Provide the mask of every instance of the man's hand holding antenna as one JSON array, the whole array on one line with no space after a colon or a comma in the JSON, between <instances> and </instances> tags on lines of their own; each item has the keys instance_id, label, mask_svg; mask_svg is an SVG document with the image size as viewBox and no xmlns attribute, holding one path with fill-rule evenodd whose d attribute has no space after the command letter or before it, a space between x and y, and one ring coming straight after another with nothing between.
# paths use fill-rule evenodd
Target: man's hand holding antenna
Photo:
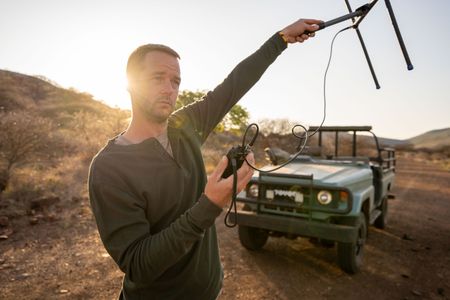
<instances>
[{"instance_id":1,"label":"man's hand holding antenna","mask_svg":"<svg viewBox=\"0 0 450 300\"><path fill-rule=\"evenodd\" d=\"M299 42L301 43L305 41L310 37L314 37L314 32L320 28L319 25L323 23L323 21L314 19L299 19L299 20L286 27L280 31L280 34L287 43L294 43Z\"/></svg>"}]
</instances>

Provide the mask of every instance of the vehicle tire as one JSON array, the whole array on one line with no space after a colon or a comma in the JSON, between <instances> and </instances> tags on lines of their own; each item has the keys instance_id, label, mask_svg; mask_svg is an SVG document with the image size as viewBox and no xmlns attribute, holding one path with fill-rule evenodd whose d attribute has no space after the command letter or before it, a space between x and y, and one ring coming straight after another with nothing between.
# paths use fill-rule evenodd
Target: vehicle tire
<instances>
[{"instance_id":1,"label":"vehicle tire","mask_svg":"<svg viewBox=\"0 0 450 300\"><path fill-rule=\"evenodd\" d=\"M361 212L357 221L356 225L358 228L358 234L355 241L351 243L345 243L337 242L337 250L338 262L341 268L346 272L350 274L354 274L358 272L362 265L363 256L364 252L364 245L366 241L367 235L367 224L365 215Z\"/></svg>"},{"instance_id":2,"label":"vehicle tire","mask_svg":"<svg viewBox=\"0 0 450 300\"><path fill-rule=\"evenodd\" d=\"M238 225L238 230L239 238L242 245L249 250L253 250L253 251L261 249L267 241L268 237L268 231L261 229L242 225ZM251 207L246 203L242 208L243 211L251 211Z\"/></svg>"},{"instance_id":3,"label":"vehicle tire","mask_svg":"<svg viewBox=\"0 0 450 300\"><path fill-rule=\"evenodd\" d=\"M383 200L381 206L381 215L375 220L374 225L377 228L382 229L386 228L387 223L388 219L388 198L386 195Z\"/></svg>"},{"instance_id":4,"label":"vehicle tire","mask_svg":"<svg viewBox=\"0 0 450 300\"><path fill-rule=\"evenodd\" d=\"M241 225L239 225L238 230L239 238L242 245L249 250L258 250L262 248L265 244L267 242L268 236L268 231L263 229L257 228Z\"/></svg>"}]
</instances>

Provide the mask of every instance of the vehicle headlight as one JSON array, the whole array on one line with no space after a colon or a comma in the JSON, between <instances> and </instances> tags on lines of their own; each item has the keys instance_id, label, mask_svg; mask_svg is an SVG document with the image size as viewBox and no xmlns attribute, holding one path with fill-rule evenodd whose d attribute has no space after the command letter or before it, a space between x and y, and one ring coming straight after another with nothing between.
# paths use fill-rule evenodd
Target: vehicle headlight
<instances>
[{"instance_id":1,"label":"vehicle headlight","mask_svg":"<svg viewBox=\"0 0 450 300\"><path fill-rule=\"evenodd\" d=\"M332 200L332 194L328 191L323 190L319 192L317 196L317 199L320 204L325 205L329 204Z\"/></svg>"},{"instance_id":2,"label":"vehicle headlight","mask_svg":"<svg viewBox=\"0 0 450 300\"><path fill-rule=\"evenodd\" d=\"M257 198L259 193L259 188L257 184L251 184L249 188L248 189L248 194L250 197Z\"/></svg>"}]
</instances>

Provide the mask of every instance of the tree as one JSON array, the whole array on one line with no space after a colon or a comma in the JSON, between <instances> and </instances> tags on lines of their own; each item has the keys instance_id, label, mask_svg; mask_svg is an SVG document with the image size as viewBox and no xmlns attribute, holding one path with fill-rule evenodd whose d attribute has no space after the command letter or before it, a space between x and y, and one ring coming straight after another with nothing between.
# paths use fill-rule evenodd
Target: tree
<instances>
[{"instance_id":1,"label":"tree","mask_svg":"<svg viewBox=\"0 0 450 300\"><path fill-rule=\"evenodd\" d=\"M178 109L182 107L192 103L198 100L200 100L206 95L206 91L197 91L195 92L187 90L184 90L179 93L176 103L176 105L175 109Z\"/></svg>"},{"instance_id":2,"label":"tree","mask_svg":"<svg viewBox=\"0 0 450 300\"><path fill-rule=\"evenodd\" d=\"M75 141L78 152L84 156L86 160L90 160L104 144L107 140L117 135L126 129L127 122L130 115L128 111L117 109L106 111L100 115L96 113L85 111L78 111L71 116L66 134L71 140Z\"/></svg>"},{"instance_id":3,"label":"tree","mask_svg":"<svg viewBox=\"0 0 450 300\"><path fill-rule=\"evenodd\" d=\"M280 118L282 119L263 119L259 120L260 131L266 136L273 134L284 135L289 134L292 132L292 128L297 124L302 124L300 123L294 123L294 122L290 120L285 118ZM301 127L297 127L295 132L300 135L303 131Z\"/></svg>"},{"instance_id":4,"label":"tree","mask_svg":"<svg viewBox=\"0 0 450 300\"><path fill-rule=\"evenodd\" d=\"M247 110L243 107L237 104L232 107L232 108L228 114L227 114L222 122L224 124L224 128L235 133L243 133L245 130L247 126L249 118L249 114Z\"/></svg>"},{"instance_id":5,"label":"tree","mask_svg":"<svg viewBox=\"0 0 450 300\"><path fill-rule=\"evenodd\" d=\"M245 129L249 119L249 113L245 108L238 104L235 104L229 112L217 126L214 130L216 132L230 131L234 133L242 133ZM179 95L177 99L176 108L177 109L202 99L206 94L204 91L197 91L195 92L187 90L183 90Z\"/></svg>"},{"instance_id":6,"label":"tree","mask_svg":"<svg viewBox=\"0 0 450 300\"><path fill-rule=\"evenodd\" d=\"M45 119L26 112L9 112L7 113L0 113L0 193L5 190L9 181L12 170L18 165L33 161L49 154L47 152L49 146L51 127L51 123Z\"/></svg>"}]
</instances>

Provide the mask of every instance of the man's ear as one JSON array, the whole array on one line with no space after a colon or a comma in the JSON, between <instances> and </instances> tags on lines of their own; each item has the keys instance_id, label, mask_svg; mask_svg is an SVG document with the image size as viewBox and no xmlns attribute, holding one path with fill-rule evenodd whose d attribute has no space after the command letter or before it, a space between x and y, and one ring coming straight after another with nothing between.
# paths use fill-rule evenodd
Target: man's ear
<instances>
[{"instance_id":1,"label":"man's ear","mask_svg":"<svg viewBox=\"0 0 450 300\"><path fill-rule=\"evenodd\" d=\"M136 84L131 81L132 82L128 82L127 89L127 90L130 95L131 99L132 99L137 96L140 95L139 91L136 85Z\"/></svg>"},{"instance_id":2,"label":"man's ear","mask_svg":"<svg viewBox=\"0 0 450 300\"><path fill-rule=\"evenodd\" d=\"M140 98L144 97L140 94L138 89L135 83L131 82L128 82L128 84L126 88L130 96L131 101L132 103L134 102L136 98Z\"/></svg>"}]
</instances>

